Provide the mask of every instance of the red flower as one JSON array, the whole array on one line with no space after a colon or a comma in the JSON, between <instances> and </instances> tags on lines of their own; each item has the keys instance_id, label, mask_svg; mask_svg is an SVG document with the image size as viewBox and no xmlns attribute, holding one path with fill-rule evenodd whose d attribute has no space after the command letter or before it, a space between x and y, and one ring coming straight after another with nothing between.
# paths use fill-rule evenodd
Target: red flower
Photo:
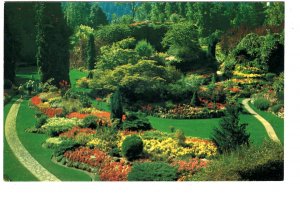
<instances>
[{"instance_id":1,"label":"red flower","mask_svg":"<svg viewBox=\"0 0 300 197\"><path fill-rule=\"evenodd\" d=\"M31 98L31 103L36 106L42 103L42 101L40 97L36 96L35 96Z\"/></svg>"},{"instance_id":2,"label":"red flower","mask_svg":"<svg viewBox=\"0 0 300 197\"><path fill-rule=\"evenodd\" d=\"M62 108L42 108L41 110L43 113L49 117L52 117L62 114L63 110Z\"/></svg>"},{"instance_id":3,"label":"red flower","mask_svg":"<svg viewBox=\"0 0 300 197\"><path fill-rule=\"evenodd\" d=\"M96 131L89 128L81 128L75 127L70 130L60 134L59 136L61 137L74 138L77 134L82 133L89 134L87 135L95 134L96 132Z\"/></svg>"},{"instance_id":4,"label":"red flower","mask_svg":"<svg viewBox=\"0 0 300 197\"><path fill-rule=\"evenodd\" d=\"M109 162L105 164L104 165L99 171L100 180L103 181L126 181L128 173L131 171L131 166L127 165L122 161L120 162Z\"/></svg>"}]
</instances>

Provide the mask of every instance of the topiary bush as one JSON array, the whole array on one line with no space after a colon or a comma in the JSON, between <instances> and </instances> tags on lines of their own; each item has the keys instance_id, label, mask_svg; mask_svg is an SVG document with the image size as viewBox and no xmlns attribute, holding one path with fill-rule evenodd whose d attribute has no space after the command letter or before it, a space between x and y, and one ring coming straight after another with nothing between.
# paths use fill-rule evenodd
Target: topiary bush
<instances>
[{"instance_id":1,"label":"topiary bush","mask_svg":"<svg viewBox=\"0 0 300 197\"><path fill-rule=\"evenodd\" d=\"M126 114L126 119L123 123L123 129L126 130L138 131L143 130L150 130L152 127L148 119L144 113L138 112L130 112Z\"/></svg>"},{"instance_id":2,"label":"topiary bush","mask_svg":"<svg viewBox=\"0 0 300 197\"><path fill-rule=\"evenodd\" d=\"M253 105L254 103L254 106L260 110L266 110L268 109L270 105L270 101L264 98L258 98L254 101Z\"/></svg>"},{"instance_id":3,"label":"topiary bush","mask_svg":"<svg viewBox=\"0 0 300 197\"><path fill-rule=\"evenodd\" d=\"M128 160L132 160L138 158L141 153L142 153L143 149L143 142L141 138L139 136L135 135L131 135L131 136L126 137L124 141L122 143L122 155L128 159Z\"/></svg>"},{"instance_id":4,"label":"topiary bush","mask_svg":"<svg viewBox=\"0 0 300 197\"><path fill-rule=\"evenodd\" d=\"M175 181L177 178L177 171L176 167L173 167L163 162L146 162L144 163L135 163L132 168L131 172L129 172L128 177L128 181Z\"/></svg>"}]
</instances>

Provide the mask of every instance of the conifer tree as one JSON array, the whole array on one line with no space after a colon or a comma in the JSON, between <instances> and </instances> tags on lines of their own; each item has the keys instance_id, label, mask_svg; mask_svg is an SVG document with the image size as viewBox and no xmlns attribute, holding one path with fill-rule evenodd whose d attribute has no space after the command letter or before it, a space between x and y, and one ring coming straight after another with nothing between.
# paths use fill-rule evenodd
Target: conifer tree
<instances>
[{"instance_id":1,"label":"conifer tree","mask_svg":"<svg viewBox=\"0 0 300 197\"><path fill-rule=\"evenodd\" d=\"M233 103L229 103L226 107L226 109L225 116L221 119L220 123L219 128L215 128L213 134L212 139L217 146L220 153L230 152L231 151L236 150L239 146L244 145L248 145L249 143L249 139L250 135L246 132L246 128L247 124L240 124L239 115L239 109L238 105L234 102Z\"/></svg>"},{"instance_id":2,"label":"conifer tree","mask_svg":"<svg viewBox=\"0 0 300 197\"><path fill-rule=\"evenodd\" d=\"M87 58L88 68L89 70L93 70L95 66L95 59L96 53L95 55L95 50L94 35L92 34L89 35L88 45Z\"/></svg>"},{"instance_id":3,"label":"conifer tree","mask_svg":"<svg viewBox=\"0 0 300 197\"><path fill-rule=\"evenodd\" d=\"M41 81L44 82L53 77L55 85L59 85L59 82L63 80L69 82L69 38L70 32L63 15L60 3L53 3L55 2L47 3L41 2L36 4L36 23L37 33L36 37L37 51L36 57L37 65L40 69L41 73Z\"/></svg>"},{"instance_id":4,"label":"conifer tree","mask_svg":"<svg viewBox=\"0 0 300 197\"><path fill-rule=\"evenodd\" d=\"M94 28L95 30L98 26L103 25L107 25L108 23L107 18L105 14L101 8L98 4L94 3L91 7L89 18L89 23L90 27Z\"/></svg>"},{"instance_id":5,"label":"conifer tree","mask_svg":"<svg viewBox=\"0 0 300 197\"><path fill-rule=\"evenodd\" d=\"M120 88L117 88L116 92L112 95L111 100L111 119L116 119L120 120L121 123L123 112L122 100Z\"/></svg>"}]
</instances>

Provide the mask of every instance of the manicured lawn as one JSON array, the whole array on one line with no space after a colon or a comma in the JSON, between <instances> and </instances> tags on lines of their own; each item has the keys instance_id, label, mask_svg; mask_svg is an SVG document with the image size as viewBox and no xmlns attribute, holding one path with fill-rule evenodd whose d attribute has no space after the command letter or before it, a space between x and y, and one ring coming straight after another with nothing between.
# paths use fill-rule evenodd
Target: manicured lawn
<instances>
[{"instance_id":1,"label":"manicured lawn","mask_svg":"<svg viewBox=\"0 0 300 197\"><path fill-rule=\"evenodd\" d=\"M86 92L90 90L85 88L80 88L76 86L76 81L81 78L84 77L88 76L87 75L87 73L74 69L72 69L71 71L70 69L69 77L70 75L70 80L72 89L76 89L78 91L82 91Z\"/></svg>"},{"instance_id":2,"label":"manicured lawn","mask_svg":"<svg viewBox=\"0 0 300 197\"><path fill-rule=\"evenodd\" d=\"M27 99L22 102L17 119L17 127L18 135L21 141L25 147L34 158L43 166L50 172L52 173L60 179L64 181L89 181L92 179L88 175L82 172L55 164L51 160L52 151L50 149L42 148L42 144L47 138L47 136L43 134L39 134L25 133L25 129L30 127L34 125L35 121L35 116L34 118L35 113L33 109L29 108Z\"/></svg>"},{"instance_id":3,"label":"manicured lawn","mask_svg":"<svg viewBox=\"0 0 300 197\"><path fill-rule=\"evenodd\" d=\"M164 132L170 132L170 126L172 126L176 129L180 129L184 132L186 136L189 136L203 138L210 138L212 134L214 128L219 125L220 118L208 119L197 119L185 120L167 119L148 116L149 120L154 128ZM251 115L247 114L241 114L240 119L242 123L247 123L248 125L247 130L250 134L250 139L254 144L258 144L262 143L264 139L268 137L262 124L258 121Z\"/></svg>"},{"instance_id":4,"label":"manicured lawn","mask_svg":"<svg viewBox=\"0 0 300 197\"><path fill-rule=\"evenodd\" d=\"M16 82L18 85L23 84L29 80L33 79L35 80L39 80L39 76L37 72L37 68L35 67L20 67L16 69Z\"/></svg>"},{"instance_id":5,"label":"manicured lawn","mask_svg":"<svg viewBox=\"0 0 300 197\"><path fill-rule=\"evenodd\" d=\"M4 132L3 131L4 144L4 148L3 157L4 161L3 162L4 168L3 172L4 176L4 178L9 180L12 181L37 181L37 179L20 163L13 153L8 144L6 140ZM3 128L4 128L7 115L15 99L12 99L10 103L6 104L4 107L4 119Z\"/></svg>"},{"instance_id":6,"label":"manicured lawn","mask_svg":"<svg viewBox=\"0 0 300 197\"><path fill-rule=\"evenodd\" d=\"M253 104L249 102L250 107L252 108L260 115L264 118L271 124L275 131L282 144L284 144L284 119L280 118L269 112L263 111L260 110L256 108Z\"/></svg>"}]
</instances>

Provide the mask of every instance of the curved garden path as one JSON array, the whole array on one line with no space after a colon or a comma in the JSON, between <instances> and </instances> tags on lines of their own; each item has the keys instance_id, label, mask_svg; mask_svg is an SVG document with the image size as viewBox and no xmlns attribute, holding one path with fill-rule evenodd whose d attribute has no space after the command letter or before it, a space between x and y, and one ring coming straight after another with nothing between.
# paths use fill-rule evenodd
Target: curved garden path
<instances>
[{"instance_id":1,"label":"curved garden path","mask_svg":"<svg viewBox=\"0 0 300 197\"><path fill-rule=\"evenodd\" d=\"M242 100L242 103L247 111L251 114L262 123L265 128L266 131L270 139L276 142L280 143L280 141L277 136L273 128L270 123L257 113L248 105L248 103L250 100L249 98Z\"/></svg>"},{"instance_id":2,"label":"curved garden path","mask_svg":"<svg viewBox=\"0 0 300 197\"><path fill-rule=\"evenodd\" d=\"M5 136L8 143L8 144L17 158L21 163L23 165L39 180L42 181L60 181L59 179L48 171L40 164L34 159L22 144L18 137L16 127L16 120L22 99L19 99L12 105L9 112L8 112L5 124Z\"/></svg>"}]
</instances>

